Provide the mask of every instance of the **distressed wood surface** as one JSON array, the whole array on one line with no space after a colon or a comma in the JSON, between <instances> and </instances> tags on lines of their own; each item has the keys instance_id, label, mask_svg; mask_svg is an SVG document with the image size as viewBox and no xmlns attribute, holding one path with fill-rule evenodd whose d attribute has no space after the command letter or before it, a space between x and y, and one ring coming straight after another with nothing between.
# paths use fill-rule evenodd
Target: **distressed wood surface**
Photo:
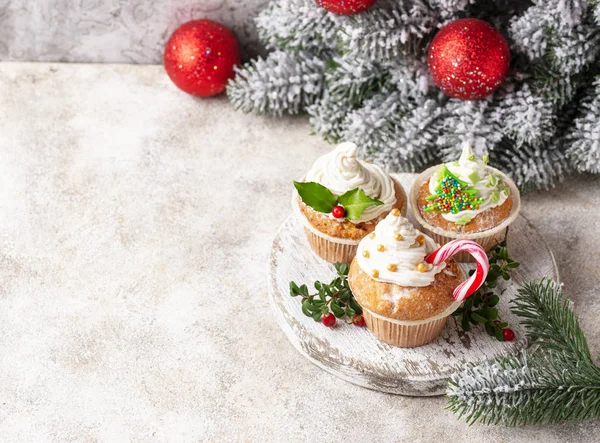
<instances>
[{"instance_id":1,"label":"distressed wood surface","mask_svg":"<svg viewBox=\"0 0 600 443\"><path fill-rule=\"evenodd\" d=\"M314 280L330 281L336 273L333 266L319 258L309 247L301 225L292 214L282 225L274 241L270 256L270 268L269 285L271 302L279 324L287 337L298 351L318 366L347 381L368 388L395 394L418 396L431 396L444 394L449 376L469 363L477 363L519 350L526 346L523 331L508 307L518 288L523 282L548 276L558 281L559 275L551 250L535 229L524 217L519 216L510 229L508 244L512 257L522 265L513 272L513 278L508 282L501 281L498 288L501 299L499 304L500 316L510 323L518 338L513 343L499 342L487 335L483 328L477 328L466 334L457 325L455 319L451 317L442 336L431 344L413 349L398 348L378 341L367 328L359 328L339 321L332 330L302 314L300 300L289 296L289 282L305 283L310 286ZM416 174L399 174L396 176L408 192ZM474 265L465 265L462 269L467 270Z\"/></svg>"}]
</instances>

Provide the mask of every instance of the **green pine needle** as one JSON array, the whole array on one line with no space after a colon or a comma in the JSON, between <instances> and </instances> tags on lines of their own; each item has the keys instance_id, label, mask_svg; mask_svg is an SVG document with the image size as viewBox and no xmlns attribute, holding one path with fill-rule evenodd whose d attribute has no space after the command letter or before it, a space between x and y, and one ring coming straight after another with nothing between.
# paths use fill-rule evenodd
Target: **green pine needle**
<instances>
[{"instance_id":1,"label":"green pine needle","mask_svg":"<svg viewBox=\"0 0 600 443\"><path fill-rule=\"evenodd\" d=\"M475 423L494 424L503 423L510 426L559 422L565 420L583 420L600 418L600 369L594 364L583 332L568 300L564 299L559 285L548 279L527 283L520 289L512 307L513 312L521 318L529 338L535 341L538 349L523 352L520 356L503 357L494 362L469 367L460 373L453 375L449 383L448 391L449 401L448 408L471 424Z\"/></svg>"}]
</instances>

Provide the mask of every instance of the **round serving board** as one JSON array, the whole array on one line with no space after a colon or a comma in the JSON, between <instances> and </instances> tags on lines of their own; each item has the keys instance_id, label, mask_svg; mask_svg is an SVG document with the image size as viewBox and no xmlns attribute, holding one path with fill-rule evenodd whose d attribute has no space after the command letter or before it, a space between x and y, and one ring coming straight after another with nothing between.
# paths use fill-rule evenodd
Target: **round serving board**
<instances>
[{"instance_id":1,"label":"round serving board","mask_svg":"<svg viewBox=\"0 0 600 443\"><path fill-rule=\"evenodd\" d=\"M525 347L524 331L519 326L518 319L509 311L509 302L523 282L549 276L558 281L559 275L551 250L535 229L524 217L519 216L510 228L508 245L511 256L522 264L514 271L509 282L502 280L497 289L501 299L498 306L501 318L509 322L517 337L514 342L499 342L486 334L482 327L474 327L471 332L465 333L457 325L455 319L451 316L442 336L430 344L416 348L402 348L391 346L377 340L366 327L362 328L339 321L334 328L328 328L306 316L302 313L300 299L289 296L289 283L307 284L311 289L313 281L318 280L328 283L335 275L335 267L321 259L312 251L305 237L302 225L293 214L281 226L273 243L269 261L270 273L269 284L271 301L281 328L297 350L318 366L343 379L361 386L390 393L417 396L431 396L444 394L449 376L471 362L475 364L506 354L513 353ZM417 174L399 174L395 176L408 192ZM463 271L472 268L473 264L463 264Z\"/></svg>"}]
</instances>

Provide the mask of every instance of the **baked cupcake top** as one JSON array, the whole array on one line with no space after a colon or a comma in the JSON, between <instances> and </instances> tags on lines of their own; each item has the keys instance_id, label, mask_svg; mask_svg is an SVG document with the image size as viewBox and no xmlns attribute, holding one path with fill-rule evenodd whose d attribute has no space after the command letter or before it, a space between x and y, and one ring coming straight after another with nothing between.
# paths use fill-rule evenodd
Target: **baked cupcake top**
<instances>
[{"instance_id":1,"label":"baked cupcake top","mask_svg":"<svg viewBox=\"0 0 600 443\"><path fill-rule=\"evenodd\" d=\"M458 161L444 164L437 169L429 181L429 189L430 195L426 197L427 203L421 209L425 212L434 212L439 214L446 220L457 225L466 225L478 215L488 210L503 205L510 195L510 189L500 176L487 166L488 157L484 156L480 159L476 157L471 148L470 144L465 143L462 153Z\"/></svg>"},{"instance_id":2,"label":"baked cupcake top","mask_svg":"<svg viewBox=\"0 0 600 443\"><path fill-rule=\"evenodd\" d=\"M345 142L340 144L332 151L316 160L311 168L305 176L305 182L315 182L327 188L335 197L339 197L350 191L357 189L362 190L367 197L376 200L380 203L366 207L359 216L348 220L355 224L371 220L392 209L396 202L396 193L393 181L379 166L357 159L357 146L353 143Z\"/></svg>"},{"instance_id":3,"label":"baked cupcake top","mask_svg":"<svg viewBox=\"0 0 600 443\"><path fill-rule=\"evenodd\" d=\"M406 287L422 287L431 285L437 274L445 268L446 264L443 262L436 266L426 263L424 258L439 247L431 238L417 230L408 220L401 215L399 210L394 209L382 220L377 225L374 232L362 239L358 247L356 259L360 268L374 280L381 282L391 283Z\"/></svg>"}]
</instances>

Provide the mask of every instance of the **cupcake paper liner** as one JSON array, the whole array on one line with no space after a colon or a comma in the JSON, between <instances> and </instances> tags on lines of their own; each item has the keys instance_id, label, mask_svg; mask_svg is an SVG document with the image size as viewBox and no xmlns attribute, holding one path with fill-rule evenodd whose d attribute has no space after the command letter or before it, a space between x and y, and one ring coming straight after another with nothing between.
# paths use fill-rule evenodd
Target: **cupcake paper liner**
<instances>
[{"instance_id":1,"label":"cupcake paper liner","mask_svg":"<svg viewBox=\"0 0 600 443\"><path fill-rule=\"evenodd\" d=\"M489 167L494 173L499 175L505 183L509 186L513 200L513 204L510 214L502 223L495 227L484 231L472 233L467 233L448 231L429 223L422 215L419 209L418 198L421 186L428 180L439 167L439 165L427 169L416 178L410 192L410 202L414 218L420 230L442 245L456 239L462 239L471 240L477 243L487 252L498 242L503 239L508 228L518 216L520 209L520 193L514 182L503 173L495 168ZM473 256L465 252L461 252L453 257L460 262L474 262Z\"/></svg>"},{"instance_id":2,"label":"cupcake paper liner","mask_svg":"<svg viewBox=\"0 0 600 443\"><path fill-rule=\"evenodd\" d=\"M454 302L450 307L440 314L432 318L419 321L402 321L391 319L378 315L363 307L363 315L367 326L374 335L380 340L391 345L408 348L421 346L431 342L440 336L446 325L448 317L460 306L461 302Z\"/></svg>"},{"instance_id":3,"label":"cupcake paper liner","mask_svg":"<svg viewBox=\"0 0 600 443\"><path fill-rule=\"evenodd\" d=\"M312 230L306 227L304 229L309 243L314 252L320 257L325 260L332 263L339 262L343 262L350 263L355 256L357 251L359 241L356 241L356 244L350 244L339 242L334 240L330 240L331 237L317 234Z\"/></svg>"},{"instance_id":4,"label":"cupcake paper liner","mask_svg":"<svg viewBox=\"0 0 600 443\"><path fill-rule=\"evenodd\" d=\"M293 192L292 205L294 212L303 225L309 243L314 252L323 259L331 263L340 262L350 263L355 256L361 239L349 239L333 237L323 233L314 228L300 210L298 196L297 192ZM403 194L404 204L401 209L401 213L404 217L407 214L408 200L403 188L399 186ZM392 179L396 183L396 179Z\"/></svg>"}]
</instances>

